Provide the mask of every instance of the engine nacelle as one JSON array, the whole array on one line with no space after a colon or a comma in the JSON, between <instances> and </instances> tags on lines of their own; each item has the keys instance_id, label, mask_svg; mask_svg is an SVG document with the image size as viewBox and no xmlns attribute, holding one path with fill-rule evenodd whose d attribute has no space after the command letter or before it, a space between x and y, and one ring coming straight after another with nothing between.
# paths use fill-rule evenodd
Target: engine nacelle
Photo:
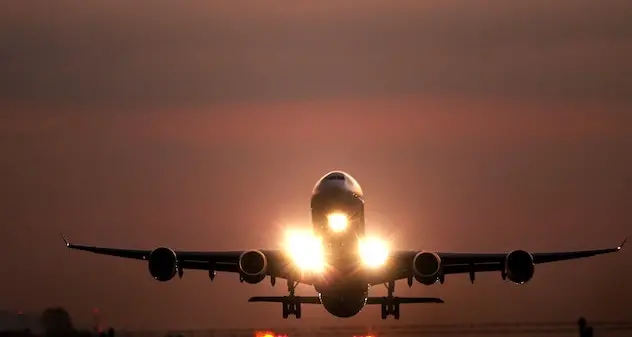
<instances>
[{"instance_id":1,"label":"engine nacelle","mask_svg":"<svg viewBox=\"0 0 632 337\"><path fill-rule=\"evenodd\" d=\"M524 284L531 280L534 274L535 266L533 256L529 253L523 250L516 250L511 252L506 256L504 273L511 282L519 284Z\"/></svg>"},{"instance_id":2,"label":"engine nacelle","mask_svg":"<svg viewBox=\"0 0 632 337\"><path fill-rule=\"evenodd\" d=\"M265 279L266 275L267 274L255 275L257 276L240 274L240 281L242 282L246 282L250 284L256 284L261 282Z\"/></svg>"},{"instance_id":3,"label":"engine nacelle","mask_svg":"<svg viewBox=\"0 0 632 337\"><path fill-rule=\"evenodd\" d=\"M431 285L436 283L439 279L439 277L438 276L430 277L421 277L417 275L414 276L417 281L418 282L425 285Z\"/></svg>"},{"instance_id":4,"label":"engine nacelle","mask_svg":"<svg viewBox=\"0 0 632 337\"><path fill-rule=\"evenodd\" d=\"M239 259L240 278L248 283L254 284L262 281L266 277L267 269L267 259L265 255L261 251L255 250L250 250L242 253Z\"/></svg>"},{"instance_id":5,"label":"engine nacelle","mask_svg":"<svg viewBox=\"0 0 632 337\"><path fill-rule=\"evenodd\" d=\"M149 255L148 261L149 271L152 277L157 281L164 282L171 280L175 276L178 271L178 266L176 253L171 249L164 247L160 247L153 250Z\"/></svg>"},{"instance_id":6,"label":"engine nacelle","mask_svg":"<svg viewBox=\"0 0 632 337\"><path fill-rule=\"evenodd\" d=\"M424 284L431 281L433 282L429 284L435 283L437 279L441 269L441 260L438 254L429 252L421 252L414 256L413 263L413 269L416 280ZM421 280L425 282L419 281Z\"/></svg>"}]
</instances>

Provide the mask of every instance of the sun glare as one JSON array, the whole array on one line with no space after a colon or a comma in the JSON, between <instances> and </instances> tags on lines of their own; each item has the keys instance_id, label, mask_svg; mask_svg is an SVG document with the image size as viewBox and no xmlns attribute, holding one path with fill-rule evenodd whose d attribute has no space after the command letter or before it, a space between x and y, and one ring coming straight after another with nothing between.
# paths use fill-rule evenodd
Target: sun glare
<instances>
[{"instance_id":1,"label":"sun glare","mask_svg":"<svg viewBox=\"0 0 632 337\"><path fill-rule=\"evenodd\" d=\"M366 239L361 239L359 243L360 255L363 264L369 267L374 268L378 267L383 266L388 258L389 254L389 249L388 245L386 241L375 238L364 238Z\"/></svg>"},{"instance_id":2,"label":"sun glare","mask_svg":"<svg viewBox=\"0 0 632 337\"><path fill-rule=\"evenodd\" d=\"M302 271L321 272L324 270L325 264L324 253L321 239L308 232L291 231L286 233L286 245L287 251L297 267Z\"/></svg>"}]
</instances>

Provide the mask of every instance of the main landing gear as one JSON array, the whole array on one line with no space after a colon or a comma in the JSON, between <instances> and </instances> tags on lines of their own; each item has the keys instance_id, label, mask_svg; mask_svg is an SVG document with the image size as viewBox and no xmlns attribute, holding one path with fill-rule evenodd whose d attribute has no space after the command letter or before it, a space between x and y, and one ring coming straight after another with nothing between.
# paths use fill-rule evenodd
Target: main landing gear
<instances>
[{"instance_id":1,"label":"main landing gear","mask_svg":"<svg viewBox=\"0 0 632 337\"><path fill-rule=\"evenodd\" d=\"M388 293L387 297L384 297L381 306L381 319L387 319L387 317L391 315L397 320L400 318L400 304L393 295L395 288L395 281L390 281L384 284L387 289Z\"/></svg>"},{"instance_id":2,"label":"main landing gear","mask_svg":"<svg viewBox=\"0 0 632 337\"><path fill-rule=\"evenodd\" d=\"M289 295L283 298L282 305L283 306L282 311L283 318L286 319L293 314L297 319L301 319L301 304L299 299L295 295L295 289L299 282L295 282L288 279L287 284Z\"/></svg>"}]
</instances>

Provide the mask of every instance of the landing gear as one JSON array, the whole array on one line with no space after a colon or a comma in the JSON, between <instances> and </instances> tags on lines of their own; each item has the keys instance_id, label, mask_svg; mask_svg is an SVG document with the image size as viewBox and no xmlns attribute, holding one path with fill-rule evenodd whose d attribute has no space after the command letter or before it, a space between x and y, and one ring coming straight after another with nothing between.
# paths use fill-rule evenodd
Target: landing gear
<instances>
[{"instance_id":1,"label":"landing gear","mask_svg":"<svg viewBox=\"0 0 632 337\"><path fill-rule=\"evenodd\" d=\"M395 281L390 281L384 285L387 287L388 294L386 298L385 296L381 305L381 319L387 319L387 317L391 315L397 320L400 318L400 305L397 300L393 295L395 288Z\"/></svg>"},{"instance_id":2,"label":"landing gear","mask_svg":"<svg viewBox=\"0 0 632 337\"><path fill-rule=\"evenodd\" d=\"M291 314L295 315L296 319L300 319L301 317L301 306L300 302L288 301L284 303L282 303L283 307L282 314L284 319L287 319Z\"/></svg>"},{"instance_id":3,"label":"landing gear","mask_svg":"<svg viewBox=\"0 0 632 337\"><path fill-rule=\"evenodd\" d=\"M293 314L297 319L301 319L301 304L299 299L295 295L295 289L299 282L295 282L288 279L287 283L289 295L284 298L282 304L283 305L282 312L283 318L286 319Z\"/></svg>"},{"instance_id":4,"label":"landing gear","mask_svg":"<svg viewBox=\"0 0 632 337\"><path fill-rule=\"evenodd\" d=\"M381 308L381 317L383 320L387 318L390 314L391 315L395 318L393 319L399 320L400 316L400 308L399 303L382 303Z\"/></svg>"}]
</instances>

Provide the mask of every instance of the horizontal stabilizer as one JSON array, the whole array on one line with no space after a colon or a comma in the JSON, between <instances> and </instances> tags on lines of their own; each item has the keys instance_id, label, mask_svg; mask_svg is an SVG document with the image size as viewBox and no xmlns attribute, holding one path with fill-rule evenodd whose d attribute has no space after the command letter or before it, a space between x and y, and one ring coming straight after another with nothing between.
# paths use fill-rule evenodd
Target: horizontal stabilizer
<instances>
[{"instance_id":1,"label":"horizontal stabilizer","mask_svg":"<svg viewBox=\"0 0 632 337\"><path fill-rule=\"evenodd\" d=\"M443 299L438 298L426 297L393 297L392 303L406 304L429 303L444 303ZM377 304L388 303L388 297L369 297L367 300L367 304L371 305L372 304Z\"/></svg>"},{"instance_id":2,"label":"horizontal stabilizer","mask_svg":"<svg viewBox=\"0 0 632 337\"><path fill-rule=\"evenodd\" d=\"M444 303L444 301L438 298L426 297L394 297L392 303L407 304L430 303ZM285 296L257 296L249 298L249 302L260 302L283 303L289 300L289 297ZM321 304L320 299L315 296L297 296L293 299L299 303L308 304ZM388 303L388 299L385 297L368 297L367 302L368 305L373 305L377 304Z\"/></svg>"},{"instance_id":3,"label":"horizontal stabilizer","mask_svg":"<svg viewBox=\"0 0 632 337\"><path fill-rule=\"evenodd\" d=\"M249 302L263 302L282 303L289 300L289 296L257 296L249 298ZM299 296L294 297L294 301L304 304L321 304L320 299L315 296L305 296L307 297Z\"/></svg>"}]
</instances>

